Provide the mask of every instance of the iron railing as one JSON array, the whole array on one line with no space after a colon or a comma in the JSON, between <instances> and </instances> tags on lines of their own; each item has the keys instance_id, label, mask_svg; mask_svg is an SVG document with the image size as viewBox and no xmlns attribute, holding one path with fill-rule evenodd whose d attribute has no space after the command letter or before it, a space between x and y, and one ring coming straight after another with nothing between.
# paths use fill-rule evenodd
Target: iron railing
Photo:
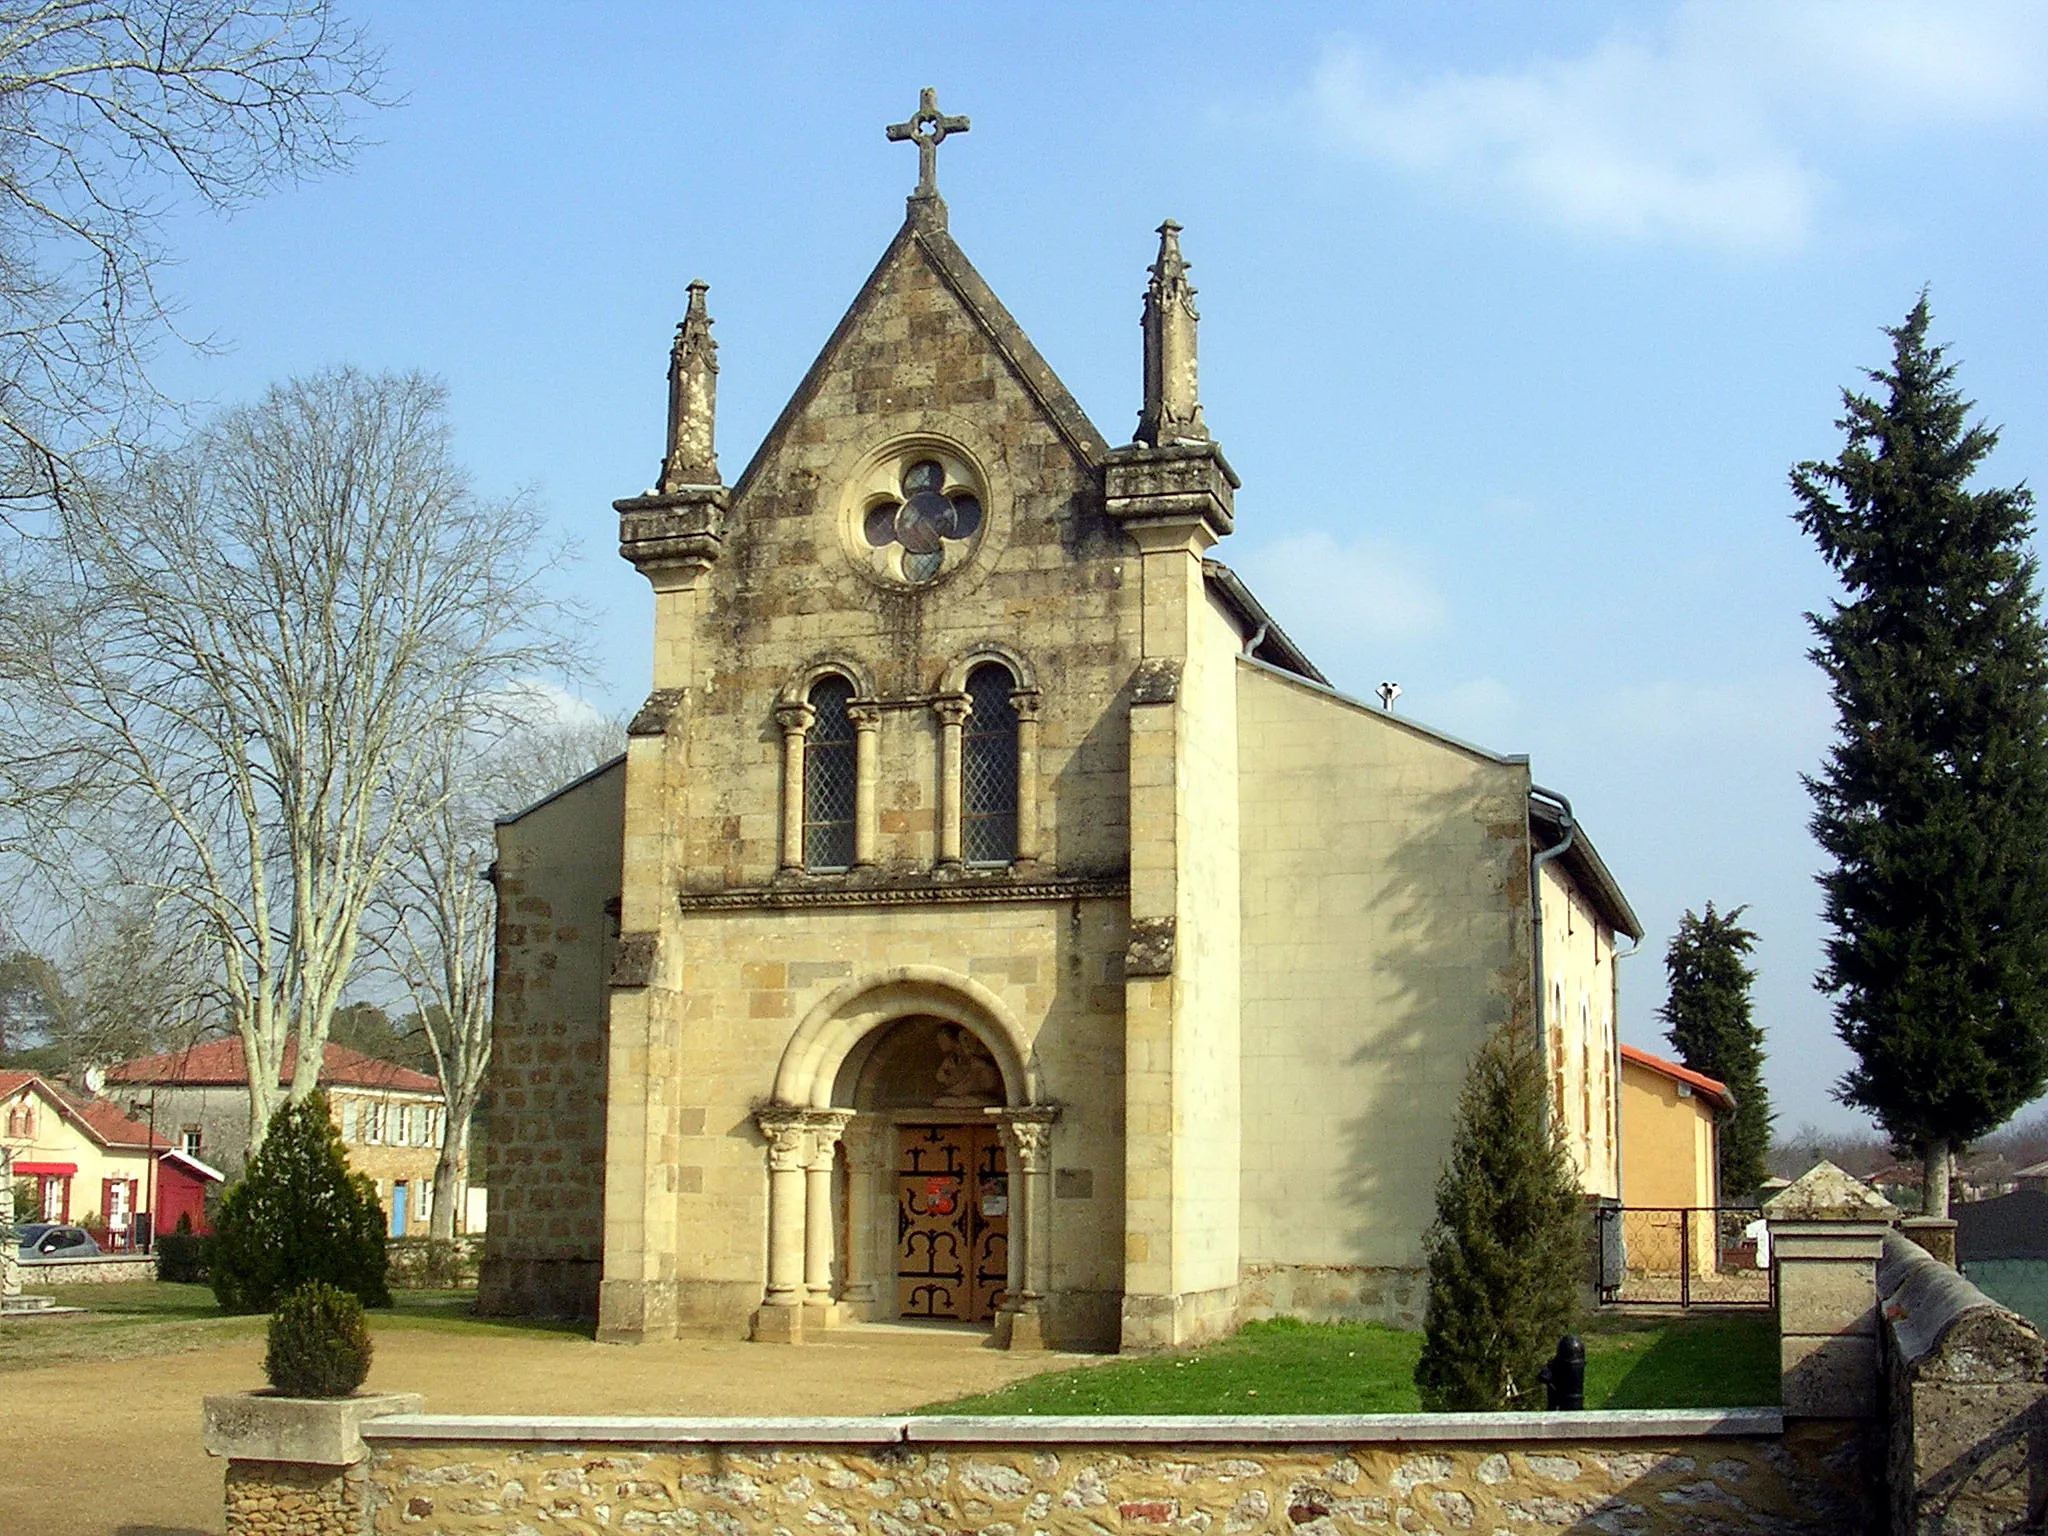
<instances>
[{"instance_id":1,"label":"iron railing","mask_svg":"<svg viewBox=\"0 0 2048 1536\"><path fill-rule=\"evenodd\" d=\"M1599 1292L1604 1303L1685 1308L1700 1306L1770 1308L1775 1306L1775 1277L1761 1212L1754 1208L1653 1208L1614 1206L1597 1211L1600 1264Z\"/></svg>"}]
</instances>

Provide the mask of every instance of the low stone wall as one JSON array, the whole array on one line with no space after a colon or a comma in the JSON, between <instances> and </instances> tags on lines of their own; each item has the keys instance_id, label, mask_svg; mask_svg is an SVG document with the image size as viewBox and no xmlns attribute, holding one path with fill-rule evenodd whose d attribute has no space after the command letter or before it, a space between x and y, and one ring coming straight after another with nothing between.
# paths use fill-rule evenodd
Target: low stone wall
<instances>
[{"instance_id":1,"label":"low stone wall","mask_svg":"<svg viewBox=\"0 0 2048 1536\"><path fill-rule=\"evenodd\" d=\"M1777 1410L1254 1418L950 1418L715 1420L394 1416L364 1423L376 1532L490 1536L546 1529L743 1536L810 1529L832 1536L978 1530L986 1536L1100 1536L1117 1531L1334 1536L1363 1531L1565 1533L1840 1533L1877 1524L1875 1454L1864 1426L1820 1420L1786 1427Z\"/></svg>"},{"instance_id":2,"label":"low stone wall","mask_svg":"<svg viewBox=\"0 0 2048 1536\"><path fill-rule=\"evenodd\" d=\"M1885 1327L1891 1526L1897 1536L2039 1530L2048 1507L2048 1346L2036 1329L1905 1237L1885 1235L1876 1281Z\"/></svg>"},{"instance_id":3,"label":"low stone wall","mask_svg":"<svg viewBox=\"0 0 2048 1536\"><path fill-rule=\"evenodd\" d=\"M52 1260L28 1260L20 1262L19 1273L23 1289L32 1291L59 1285L149 1280L156 1279L156 1260L151 1254L108 1255Z\"/></svg>"}]
</instances>

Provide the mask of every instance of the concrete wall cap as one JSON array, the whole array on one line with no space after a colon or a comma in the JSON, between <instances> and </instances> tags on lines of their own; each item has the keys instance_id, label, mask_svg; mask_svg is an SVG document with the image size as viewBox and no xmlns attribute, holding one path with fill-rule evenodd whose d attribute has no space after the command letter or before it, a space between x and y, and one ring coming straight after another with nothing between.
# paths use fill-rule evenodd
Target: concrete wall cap
<instances>
[{"instance_id":1,"label":"concrete wall cap","mask_svg":"<svg viewBox=\"0 0 2048 1536\"><path fill-rule=\"evenodd\" d=\"M1890 1223L1898 1214L1898 1209L1869 1186L1825 1159L1765 1203L1762 1210L1771 1221L1876 1221Z\"/></svg>"},{"instance_id":2,"label":"concrete wall cap","mask_svg":"<svg viewBox=\"0 0 2048 1536\"><path fill-rule=\"evenodd\" d=\"M1604 1441L1772 1436L1783 1432L1784 1416L1778 1408L1592 1411L1565 1413L1465 1413L1303 1416L1008 1416L868 1418L705 1418L392 1415L361 1425L362 1438L370 1442L421 1442L587 1444L729 1444L733 1445L939 1443L974 1444L1327 1444Z\"/></svg>"},{"instance_id":3,"label":"concrete wall cap","mask_svg":"<svg viewBox=\"0 0 2048 1536\"><path fill-rule=\"evenodd\" d=\"M425 1406L421 1393L364 1393L340 1399L290 1398L263 1391L207 1396L203 1403L203 1442L207 1453L237 1461L269 1461L337 1467L352 1465L366 1454L360 1433L366 1422L385 1415L418 1412Z\"/></svg>"}]
</instances>

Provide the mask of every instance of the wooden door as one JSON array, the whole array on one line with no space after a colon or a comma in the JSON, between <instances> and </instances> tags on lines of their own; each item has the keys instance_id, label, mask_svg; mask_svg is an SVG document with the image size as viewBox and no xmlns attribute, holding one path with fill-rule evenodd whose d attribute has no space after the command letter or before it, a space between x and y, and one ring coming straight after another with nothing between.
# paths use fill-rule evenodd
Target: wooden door
<instances>
[{"instance_id":1,"label":"wooden door","mask_svg":"<svg viewBox=\"0 0 2048 1536\"><path fill-rule=\"evenodd\" d=\"M1008 1198L1006 1163L998 1131L987 1125L902 1126L896 1179L898 1214L897 1287L898 1313L904 1317L990 1321L1004 1298L1007 1276Z\"/></svg>"}]
</instances>

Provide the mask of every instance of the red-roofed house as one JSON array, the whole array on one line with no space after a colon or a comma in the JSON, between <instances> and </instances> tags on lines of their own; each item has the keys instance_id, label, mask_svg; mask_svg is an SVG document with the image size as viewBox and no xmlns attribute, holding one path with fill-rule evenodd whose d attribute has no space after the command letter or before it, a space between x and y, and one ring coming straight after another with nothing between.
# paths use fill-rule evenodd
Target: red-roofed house
<instances>
[{"instance_id":1,"label":"red-roofed house","mask_svg":"<svg viewBox=\"0 0 2048 1536\"><path fill-rule=\"evenodd\" d=\"M29 1200L16 1202L18 1222L46 1221L87 1225L106 1231L115 1248L130 1246L140 1218L149 1212L157 1182L150 1167L155 1156L170 1149L169 1142L107 1100L83 1098L33 1072L0 1071L0 1145L9 1151L14 1181L34 1186Z\"/></svg>"},{"instance_id":2,"label":"red-roofed house","mask_svg":"<svg viewBox=\"0 0 2048 1536\"><path fill-rule=\"evenodd\" d=\"M1623 1200L1631 1208L1714 1207L1721 1203L1718 1182L1718 1119L1734 1107L1734 1097L1723 1083L1625 1043L1621 1047ZM1751 1191L1729 1192L1746 1197Z\"/></svg>"},{"instance_id":3,"label":"red-roofed house","mask_svg":"<svg viewBox=\"0 0 2048 1536\"><path fill-rule=\"evenodd\" d=\"M394 1236L424 1234L430 1217L445 1106L437 1079L331 1042L324 1049L321 1079L353 1168L375 1180ZM155 1123L171 1132L181 1152L237 1175L245 1159L250 1110L243 1046L238 1038L205 1042L187 1050L128 1061L107 1071L107 1093L145 1114L153 1101ZM279 1086L288 1085L296 1066L296 1043L286 1046Z\"/></svg>"}]
</instances>

